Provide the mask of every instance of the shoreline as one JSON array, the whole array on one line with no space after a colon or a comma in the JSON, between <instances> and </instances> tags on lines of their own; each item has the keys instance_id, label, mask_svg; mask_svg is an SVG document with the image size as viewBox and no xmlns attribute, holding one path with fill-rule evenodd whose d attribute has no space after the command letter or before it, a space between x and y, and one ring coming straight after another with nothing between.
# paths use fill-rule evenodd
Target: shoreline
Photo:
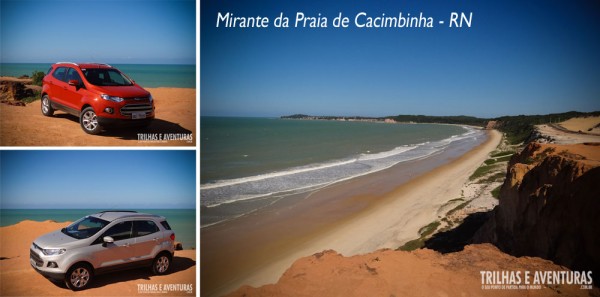
<instances>
[{"instance_id":1,"label":"shoreline","mask_svg":"<svg viewBox=\"0 0 600 297\"><path fill-rule=\"evenodd\" d=\"M382 248L397 248L403 243L418 236L418 230L436 218L439 206L457 196L470 175L487 157L500 141L500 132L488 131L488 138L480 144L468 150L443 153L433 157L389 168L379 172L329 186L305 197L289 197L251 215L201 229L201 240L203 271L201 278L203 293L210 296L228 293L243 285L257 286L276 282L280 275L298 258L328 249L334 249L345 255L364 253Z\"/></svg>"}]
</instances>

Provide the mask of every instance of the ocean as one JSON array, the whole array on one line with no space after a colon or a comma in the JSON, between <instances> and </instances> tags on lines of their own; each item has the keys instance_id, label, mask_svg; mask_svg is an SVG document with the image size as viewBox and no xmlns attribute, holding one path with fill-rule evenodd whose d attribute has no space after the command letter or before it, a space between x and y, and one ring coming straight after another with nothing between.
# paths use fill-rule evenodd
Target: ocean
<instances>
[{"instance_id":1,"label":"ocean","mask_svg":"<svg viewBox=\"0 0 600 297\"><path fill-rule=\"evenodd\" d=\"M201 117L200 173L201 177L201 225L206 226L250 212L293 194L311 191L344 180L382 170L403 162L424 158L443 151L451 144L463 142L479 142L486 137L482 130L452 125L424 124L391 124L371 122L352 122L263 118Z\"/></svg>"},{"instance_id":2,"label":"ocean","mask_svg":"<svg viewBox=\"0 0 600 297\"><path fill-rule=\"evenodd\" d=\"M110 64L118 69L134 80L143 87L165 87L192 88L196 87L196 65L166 65L144 64ZM0 76L9 76L18 77L22 75L26 75L31 76L33 71L41 71L46 73L50 67L52 63L2 63L0 66Z\"/></svg>"},{"instance_id":3,"label":"ocean","mask_svg":"<svg viewBox=\"0 0 600 297\"><path fill-rule=\"evenodd\" d=\"M15 224L23 220L44 221L49 220L53 220L57 222L74 221L79 219L87 215L100 211L99 209L0 209L0 226L7 226ZM195 222L196 212L194 209L139 209L138 212L148 213L160 215L166 217L169 224L176 235L176 240L182 243L184 249L196 248L196 220Z\"/></svg>"}]
</instances>

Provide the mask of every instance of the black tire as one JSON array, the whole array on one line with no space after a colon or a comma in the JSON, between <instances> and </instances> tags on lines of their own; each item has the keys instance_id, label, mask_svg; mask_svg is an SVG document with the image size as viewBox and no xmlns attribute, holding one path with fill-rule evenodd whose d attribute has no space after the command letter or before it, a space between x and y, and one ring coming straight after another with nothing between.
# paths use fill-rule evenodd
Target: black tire
<instances>
[{"instance_id":1,"label":"black tire","mask_svg":"<svg viewBox=\"0 0 600 297\"><path fill-rule=\"evenodd\" d=\"M168 273L171 266L172 258L170 254L166 252L162 252L157 255L154 259L151 266L152 272L156 275L162 275Z\"/></svg>"},{"instance_id":2,"label":"black tire","mask_svg":"<svg viewBox=\"0 0 600 297\"><path fill-rule=\"evenodd\" d=\"M67 272L65 276L65 283L68 288L74 291L84 290L84 289L88 288L92 281L93 277L93 271L89 265L83 263L79 263L71 267Z\"/></svg>"},{"instance_id":3,"label":"black tire","mask_svg":"<svg viewBox=\"0 0 600 297\"><path fill-rule=\"evenodd\" d=\"M80 117L80 125L81 127L86 133L94 135L100 134L102 132L102 128L99 123L95 112L92 107L87 107L81 112Z\"/></svg>"},{"instance_id":4,"label":"black tire","mask_svg":"<svg viewBox=\"0 0 600 297\"><path fill-rule=\"evenodd\" d=\"M44 95L41 100L41 110L43 115L48 116L52 116L54 113L54 109L52 108L50 100L48 95Z\"/></svg>"}]
</instances>

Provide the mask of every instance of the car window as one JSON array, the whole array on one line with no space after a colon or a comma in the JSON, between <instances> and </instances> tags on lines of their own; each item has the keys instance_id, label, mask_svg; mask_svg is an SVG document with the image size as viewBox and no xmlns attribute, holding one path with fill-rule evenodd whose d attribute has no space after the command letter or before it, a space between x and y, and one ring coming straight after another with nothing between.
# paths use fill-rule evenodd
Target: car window
<instances>
[{"instance_id":1,"label":"car window","mask_svg":"<svg viewBox=\"0 0 600 297\"><path fill-rule=\"evenodd\" d=\"M83 74L88 82L94 85L101 86L130 86L134 84L122 74L115 69L97 68L88 68L86 69L82 69Z\"/></svg>"},{"instance_id":2,"label":"car window","mask_svg":"<svg viewBox=\"0 0 600 297\"><path fill-rule=\"evenodd\" d=\"M87 216L73 223L60 231L65 234L74 238L81 239L89 238L94 235L103 228L109 224L109 222L99 218Z\"/></svg>"},{"instance_id":3,"label":"car window","mask_svg":"<svg viewBox=\"0 0 600 297\"><path fill-rule=\"evenodd\" d=\"M115 242L121 240L128 239L132 237L132 222L130 221L125 221L127 222L122 222L115 225L110 228L101 236L100 240L105 237L108 236L112 237Z\"/></svg>"},{"instance_id":4,"label":"car window","mask_svg":"<svg viewBox=\"0 0 600 297\"><path fill-rule=\"evenodd\" d=\"M69 68L67 74L67 79L66 81L68 82L72 80L76 80L80 82L81 82L81 78L77 71L73 68Z\"/></svg>"},{"instance_id":5,"label":"car window","mask_svg":"<svg viewBox=\"0 0 600 297\"><path fill-rule=\"evenodd\" d=\"M65 81L66 67L59 67L53 72L52 76L57 79L63 81Z\"/></svg>"},{"instance_id":6,"label":"car window","mask_svg":"<svg viewBox=\"0 0 600 297\"><path fill-rule=\"evenodd\" d=\"M134 237L138 237L148 235L159 231L158 227L157 226L153 221L146 220L144 221L134 221L134 225L135 235Z\"/></svg>"},{"instance_id":7,"label":"car window","mask_svg":"<svg viewBox=\"0 0 600 297\"><path fill-rule=\"evenodd\" d=\"M162 221L160 222L163 227L167 230L171 230L171 228L167 221Z\"/></svg>"}]
</instances>

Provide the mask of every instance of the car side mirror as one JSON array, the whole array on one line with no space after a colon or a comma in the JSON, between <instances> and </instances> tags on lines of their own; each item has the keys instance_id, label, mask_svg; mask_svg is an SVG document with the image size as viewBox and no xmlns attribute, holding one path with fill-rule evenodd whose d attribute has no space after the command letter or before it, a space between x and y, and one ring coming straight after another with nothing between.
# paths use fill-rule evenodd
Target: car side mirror
<instances>
[{"instance_id":1,"label":"car side mirror","mask_svg":"<svg viewBox=\"0 0 600 297\"><path fill-rule=\"evenodd\" d=\"M109 244L110 244L114 243L114 239L113 238L109 236L105 236L104 238L103 236L103 246L105 247Z\"/></svg>"},{"instance_id":2,"label":"car side mirror","mask_svg":"<svg viewBox=\"0 0 600 297\"><path fill-rule=\"evenodd\" d=\"M82 83L78 80L70 80L69 79L68 84L72 86L79 87L81 84Z\"/></svg>"}]
</instances>

